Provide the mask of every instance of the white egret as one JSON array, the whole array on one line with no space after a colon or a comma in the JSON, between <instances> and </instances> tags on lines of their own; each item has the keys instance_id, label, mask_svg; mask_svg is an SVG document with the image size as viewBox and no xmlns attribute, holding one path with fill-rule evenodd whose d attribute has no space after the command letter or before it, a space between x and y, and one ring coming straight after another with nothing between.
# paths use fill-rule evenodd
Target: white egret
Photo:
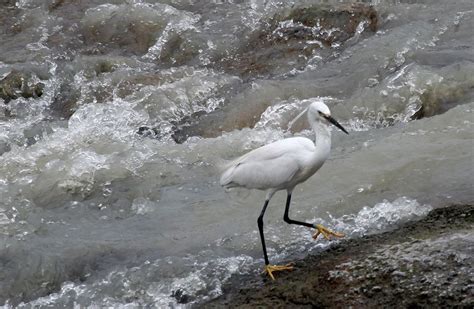
<instances>
[{"instance_id":1,"label":"white egret","mask_svg":"<svg viewBox=\"0 0 474 309\"><path fill-rule=\"evenodd\" d=\"M220 184L226 188L241 187L252 189L267 190L265 202L257 221L265 260L265 272L274 280L272 272L292 269L292 265L271 265L268 258L263 231L263 217L269 202L276 191L287 190L287 199L283 220L288 223L314 228L318 231L312 236L315 240L320 233L328 239L330 235L341 238L345 235L329 230L321 225L298 221L289 218L289 211L292 192L296 185L305 181L319 169L329 156L331 145L331 137L330 124L335 125L344 132L348 133L331 115L329 108L322 102L317 101L312 103L307 109L308 120L315 134L315 142L305 137L293 137L280 140L253 150L235 160L227 166L220 179Z\"/></svg>"}]
</instances>

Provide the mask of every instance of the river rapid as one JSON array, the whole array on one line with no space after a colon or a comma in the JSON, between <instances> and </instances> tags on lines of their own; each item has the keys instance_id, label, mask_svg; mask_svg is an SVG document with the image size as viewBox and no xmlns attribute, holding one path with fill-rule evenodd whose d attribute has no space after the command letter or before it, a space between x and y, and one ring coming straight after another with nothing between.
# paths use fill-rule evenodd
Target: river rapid
<instances>
[{"instance_id":1,"label":"river rapid","mask_svg":"<svg viewBox=\"0 0 474 309\"><path fill-rule=\"evenodd\" d=\"M318 173L293 191L292 218L324 224L351 237L381 232L427 214L431 209L454 203L474 202L473 110L474 106L474 5L471 0L437 0L312 1L88 0L3 0L0 6L0 301L5 307L121 306L181 307L207 301L222 294L222 286L232 275L261 273L263 260L256 221L264 201L265 192L237 190L226 192L219 185L220 165L268 142L295 135L313 137L304 117L294 122L296 116L315 99L325 102L350 135L334 130L331 156ZM286 194L277 192L265 215L265 231L270 260L276 264L326 249L331 243L321 239L314 241L306 228L287 225L282 219Z\"/></svg>"}]
</instances>

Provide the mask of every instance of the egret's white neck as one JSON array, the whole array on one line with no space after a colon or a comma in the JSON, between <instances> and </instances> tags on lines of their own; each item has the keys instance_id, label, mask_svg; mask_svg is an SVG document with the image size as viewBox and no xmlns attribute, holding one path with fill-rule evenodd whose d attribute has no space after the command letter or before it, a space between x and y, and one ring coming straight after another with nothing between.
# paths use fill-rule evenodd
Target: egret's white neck
<instances>
[{"instance_id":1,"label":"egret's white neck","mask_svg":"<svg viewBox=\"0 0 474 309\"><path fill-rule=\"evenodd\" d=\"M316 150L317 148L319 152L330 154L329 153L331 146L331 131L328 125L324 123L321 121L311 121L311 125L313 130L315 134L315 142Z\"/></svg>"}]
</instances>

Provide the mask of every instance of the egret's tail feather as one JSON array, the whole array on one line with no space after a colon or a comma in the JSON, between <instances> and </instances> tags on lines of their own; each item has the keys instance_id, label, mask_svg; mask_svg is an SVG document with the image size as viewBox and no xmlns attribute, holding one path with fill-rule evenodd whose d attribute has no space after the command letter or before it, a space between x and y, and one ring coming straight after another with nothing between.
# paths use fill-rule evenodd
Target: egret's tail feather
<instances>
[{"instance_id":1,"label":"egret's tail feather","mask_svg":"<svg viewBox=\"0 0 474 309\"><path fill-rule=\"evenodd\" d=\"M227 166L227 168L222 174L220 180L220 185L226 188L226 189L234 187L232 180L233 173L236 167L230 164L229 165L231 166Z\"/></svg>"},{"instance_id":2,"label":"egret's tail feather","mask_svg":"<svg viewBox=\"0 0 474 309\"><path fill-rule=\"evenodd\" d=\"M220 182L221 186L225 187L226 188L230 188L238 186L240 186L234 183L233 184L234 172L237 166L239 166L240 162L239 161L244 157L240 157L233 160L226 160L220 159L219 167L221 174Z\"/></svg>"}]
</instances>

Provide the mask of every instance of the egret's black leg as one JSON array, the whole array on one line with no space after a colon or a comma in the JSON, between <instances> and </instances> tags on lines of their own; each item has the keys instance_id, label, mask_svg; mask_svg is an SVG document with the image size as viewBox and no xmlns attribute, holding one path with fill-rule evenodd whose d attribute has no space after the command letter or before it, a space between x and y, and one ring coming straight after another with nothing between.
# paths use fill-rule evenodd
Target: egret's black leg
<instances>
[{"instance_id":1,"label":"egret's black leg","mask_svg":"<svg viewBox=\"0 0 474 309\"><path fill-rule=\"evenodd\" d=\"M263 217L269 202L269 200L267 199L264 204L263 208L259 216L257 221L260 235L262 245L264 256L265 261L265 265L268 265L269 263L265 242L263 230Z\"/></svg>"},{"instance_id":2,"label":"egret's black leg","mask_svg":"<svg viewBox=\"0 0 474 309\"><path fill-rule=\"evenodd\" d=\"M322 234L327 240L332 234L332 236L339 237L343 237L344 235L345 234L335 232L330 230L319 224L310 224L310 223L293 220L289 218L289 208L291 200L291 194L290 192L287 196L287 200L286 205L284 216L284 221L290 224L295 224L317 229L317 231L313 236L314 240L315 239L317 238L319 234Z\"/></svg>"},{"instance_id":3,"label":"egret's black leg","mask_svg":"<svg viewBox=\"0 0 474 309\"><path fill-rule=\"evenodd\" d=\"M313 228L316 226L313 224L304 222L293 220L289 218L289 210L291 199L291 194L288 194L287 197L285 212L283 217L284 221L290 224L294 224L301 225L308 227Z\"/></svg>"},{"instance_id":4,"label":"egret's black leg","mask_svg":"<svg viewBox=\"0 0 474 309\"><path fill-rule=\"evenodd\" d=\"M268 274L274 281L275 279L274 274L272 273L277 271L292 270L294 266L290 263L285 265L270 265L267 253L263 229L263 218L270 199L274 192L270 192L267 196L262 210L259 216L257 221L261 239L264 256L265 262L265 268L264 272Z\"/></svg>"}]
</instances>

